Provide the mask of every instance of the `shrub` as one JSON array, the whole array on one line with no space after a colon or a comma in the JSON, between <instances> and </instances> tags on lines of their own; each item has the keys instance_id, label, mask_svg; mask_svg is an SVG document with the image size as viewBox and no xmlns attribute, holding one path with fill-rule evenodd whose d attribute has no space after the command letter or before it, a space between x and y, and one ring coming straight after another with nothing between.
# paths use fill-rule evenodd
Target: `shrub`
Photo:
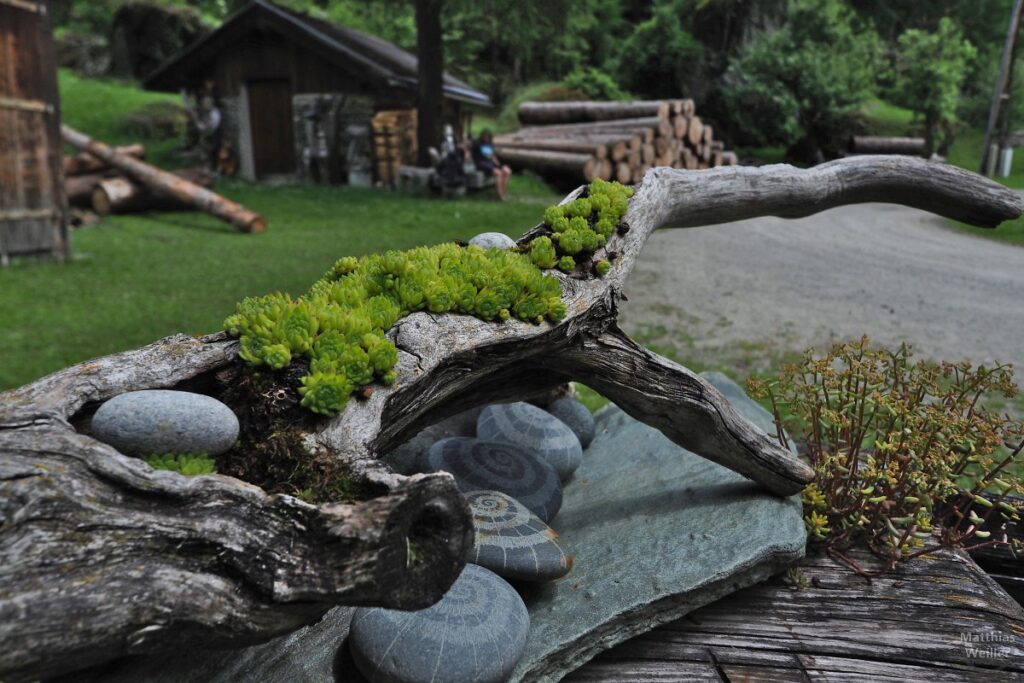
<instances>
[{"instance_id":1,"label":"shrub","mask_svg":"<svg viewBox=\"0 0 1024 683\"><path fill-rule=\"evenodd\" d=\"M700 72L703 54L703 47L684 27L681 18L681 10L673 2L661 2L656 5L650 19L639 24L630 36L625 39L613 61L614 70L620 83L629 90L649 98L679 97L681 93L692 90L688 85L693 75Z\"/></svg>"},{"instance_id":2,"label":"shrub","mask_svg":"<svg viewBox=\"0 0 1024 683\"><path fill-rule=\"evenodd\" d=\"M957 123L957 111L961 90L971 65L977 54L975 48L963 36L959 28L951 19L943 17L934 33L912 28L904 32L898 39L899 50L894 67L895 80L890 90L890 97L896 103L913 111L922 117L929 154L938 146L940 153L945 154L950 146Z\"/></svg>"},{"instance_id":3,"label":"shrub","mask_svg":"<svg viewBox=\"0 0 1024 683\"><path fill-rule=\"evenodd\" d=\"M629 93L623 91L612 77L599 69L591 67L579 67L564 78L562 84L567 89L580 92L588 99L602 101L621 100L630 99Z\"/></svg>"},{"instance_id":4,"label":"shrub","mask_svg":"<svg viewBox=\"0 0 1024 683\"><path fill-rule=\"evenodd\" d=\"M877 36L872 29L858 26L852 12L838 0L790 0L787 24L776 31L761 34L744 48L725 74L722 94L735 128L744 138L739 142L758 146L779 145L788 147L787 156L795 160L815 163L835 154L843 147L852 131L857 110L872 93L880 48Z\"/></svg>"},{"instance_id":5,"label":"shrub","mask_svg":"<svg viewBox=\"0 0 1024 683\"><path fill-rule=\"evenodd\" d=\"M1019 514L1006 499L1007 495L1024 493L1024 486L1013 471L1024 464L1024 425L985 407L988 394L1016 395L1011 369L1006 365L972 367L968 364L910 362L911 352L907 344L894 351L871 348L866 337L859 342L834 345L828 353L817 359L809 349L800 363L786 366L777 381L752 380L748 384L754 396L771 401L781 443L786 429L806 444L806 454L818 477L803 493L805 523L811 542L823 545L831 554L866 576L890 571L898 563L948 547L973 542L983 545L1006 542L1005 523L1019 520ZM844 551L855 544L864 544L884 562L880 570L868 571L845 556Z\"/></svg>"}]
</instances>

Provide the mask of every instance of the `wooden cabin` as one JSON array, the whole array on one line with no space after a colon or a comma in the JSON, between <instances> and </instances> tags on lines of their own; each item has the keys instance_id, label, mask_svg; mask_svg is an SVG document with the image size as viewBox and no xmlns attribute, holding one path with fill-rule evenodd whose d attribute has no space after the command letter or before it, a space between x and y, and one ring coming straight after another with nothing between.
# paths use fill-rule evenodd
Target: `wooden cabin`
<instances>
[{"instance_id":1,"label":"wooden cabin","mask_svg":"<svg viewBox=\"0 0 1024 683\"><path fill-rule=\"evenodd\" d=\"M213 32L161 66L143 82L147 89L171 92L213 87L222 117L223 133L237 156L241 175L252 180L281 175L329 176L329 182L354 181L369 156L379 172L383 154L393 163L409 155L408 132L389 129L379 122L414 121L418 62L414 55L382 39L280 7L265 0L253 0ZM445 119L457 126L470 107L491 107L489 96L446 74L444 79ZM379 115L375 137L372 118Z\"/></svg>"},{"instance_id":2,"label":"wooden cabin","mask_svg":"<svg viewBox=\"0 0 1024 683\"><path fill-rule=\"evenodd\" d=\"M67 223L61 163L60 114L54 49L46 2L37 0L0 0L0 265L6 265L13 255L28 254L51 255L62 259L68 255Z\"/></svg>"}]
</instances>

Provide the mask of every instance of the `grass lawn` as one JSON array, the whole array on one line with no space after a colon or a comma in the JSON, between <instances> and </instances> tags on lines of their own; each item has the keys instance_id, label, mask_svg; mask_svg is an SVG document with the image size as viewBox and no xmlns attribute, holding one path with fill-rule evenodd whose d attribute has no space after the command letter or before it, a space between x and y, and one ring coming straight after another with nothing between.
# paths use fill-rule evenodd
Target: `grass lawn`
<instances>
[{"instance_id":1,"label":"grass lawn","mask_svg":"<svg viewBox=\"0 0 1024 683\"><path fill-rule=\"evenodd\" d=\"M873 100L863 109L868 128L872 135L895 136L920 135L920 131L914 122L912 112L879 100ZM959 134L952 145L947 159L949 163L974 172L979 170L984 138L984 130L970 129ZM949 220L950 225L961 231L1014 244L1024 245L1024 217L1004 223L994 230L975 227ZM997 176L993 179L1013 189L1024 189L1024 150L1018 150L1014 156L1010 175L1006 177Z\"/></svg>"},{"instance_id":2,"label":"grass lawn","mask_svg":"<svg viewBox=\"0 0 1024 683\"><path fill-rule=\"evenodd\" d=\"M539 221L543 208L557 198L545 185L519 176L510 188L517 200L502 204L489 195L452 201L368 189L296 186L271 188L238 182L219 184L219 191L268 217L269 230L263 235L247 235L201 213L172 213L111 217L98 226L76 230L72 236L73 261L64 265L23 261L0 271L0 358L0 389L11 388L68 365L101 355L141 346L173 332L203 333L221 329L221 323L242 297L280 290L299 295L341 256L431 244L493 230L517 236Z\"/></svg>"},{"instance_id":3,"label":"grass lawn","mask_svg":"<svg viewBox=\"0 0 1024 683\"><path fill-rule=\"evenodd\" d=\"M510 185L514 201L502 204L489 192L456 201L399 194L384 190L312 186L271 187L236 181L220 181L216 190L263 214L269 222L267 234L245 235L203 213L190 212L108 217L99 225L72 232L72 261L63 265L24 259L0 272L0 389L15 387L73 363L146 344L173 332L203 333L218 330L239 299L278 290L299 295L340 257L468 238L482 231L498 231L517 236L539 221L544 207L559 198L549 187L530 177L516 176ZM60 73L63 116L67 124L113 145L138 140L123 124L124 116L153 102L174 101L176 97L144 92L125 82L85 79L65 70ZM149 160L166 167L179 166L172 154L181 141L175 138L145 141Z\"/></svg>"},{"instance_id":4,"label":"grass lawn","mask_svg":"<svg viewBox=\"0 0 1024 683\"><path fill-rule=\"evenodd\" d=\"M142 142L146 147L148 161L162 167L172 168L182 165L174 159L173 153L181 144L179 136L157 140L144 138L131 129L125 121L128 116L156 103L179 103L180 99L174 95L144 91L131 84L115 80L84 78L69 70L61 69L58 74L63 122L94 138L112 145L118 145ZM76 151L69 147L68 152Z\"/></svg>"}]
</instances>

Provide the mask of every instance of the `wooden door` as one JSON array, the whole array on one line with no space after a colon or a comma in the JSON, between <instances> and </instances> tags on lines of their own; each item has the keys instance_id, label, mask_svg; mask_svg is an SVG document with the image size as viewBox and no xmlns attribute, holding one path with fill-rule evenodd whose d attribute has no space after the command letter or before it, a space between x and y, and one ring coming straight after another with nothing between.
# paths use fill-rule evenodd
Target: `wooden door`
<instances>
[{"instance_id":1,"label":"wooden door","mask_svg":"<svg viewBox=\"0 0 1024 683\"><path fill-rule=\"evenodd\" d=\"M41 252L62 256L67 254L67 240L59 126L59 106L54 53L46 3L27 0L0 0L0 264L5 264L11 254Z\"/></svg>"},{"instance_id":2,"label":"wooden door","mask_svg":"<svg viewBox=\"0 0 1024 683\"><path fill-rule=\"evenodd\" d=\"M255 175L259 177L275 174L293 173L295 169L295 157L292 109L292 89L289 81L282 79L249 81L247 85L249 106L249 113Z\"/></svg>"}]
</instances>

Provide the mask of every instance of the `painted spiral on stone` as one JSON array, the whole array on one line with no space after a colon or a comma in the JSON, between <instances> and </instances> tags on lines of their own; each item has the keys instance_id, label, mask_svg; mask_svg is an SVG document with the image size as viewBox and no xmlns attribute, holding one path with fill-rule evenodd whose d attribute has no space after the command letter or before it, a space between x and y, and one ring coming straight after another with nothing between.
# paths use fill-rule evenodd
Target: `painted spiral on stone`
<instances>
[{"instance_id":1,"label":"painted spiral on stone","mask_svg":"<svg viewBox=\"0 0 1024 683\"><path fill-rule=\"evenodd\" d=\"M558 475L551 466L529 452L511 445L487 442L467 437L452 437L436 441L423 455L420 470L424 472L448 471L453 475L460 490L465 493L473 491L492 490L504 493L516 499L546 523L555 517L562 503L562 487Z\"/></svg>"},{"instance_id":2,"label":"painted spiral on stone","mask_svg":"<svg viewBox=\"0 0 1024 683\"><path fill-rule=\"evenodd\" d=\"M580 441L570 428L551 414L529 403L518 403L491 405L482 411L477 424L477 437L482 440L516 446L531 452L552 465L562 480L566 479L581 465L582 449Z\"/></svg>"},{"instance_id":3,"label":"painted spiral on stone","mask_svg":"<svg viewBox=\"0 0 1024 683\"><path fill-rule=\"evenodd\" d=\"M506 578L529 581L547 581L562 577L572 569L572 556L563 549L556 532L518 501L498 491L478 491L465 494L473 516L475 543L471 561L487 568Z\"/></svg>"},{"instance_id":4,"label":"painted spiral on stone","mask_svg":"<svg viewBox=\"0 0 1024 683\"><path fill-rule=\"evenodd\" d=\"M430 608L411 612L378 608L360 608L353 616L349 643L354 662L369 680L400 681L406 683L469 683L495 683L506 680L523 653L529 628L529 615L519 594L501 578L483 567L467 564L462 573L442 599Z\"/></svg>"}]
</instances>

